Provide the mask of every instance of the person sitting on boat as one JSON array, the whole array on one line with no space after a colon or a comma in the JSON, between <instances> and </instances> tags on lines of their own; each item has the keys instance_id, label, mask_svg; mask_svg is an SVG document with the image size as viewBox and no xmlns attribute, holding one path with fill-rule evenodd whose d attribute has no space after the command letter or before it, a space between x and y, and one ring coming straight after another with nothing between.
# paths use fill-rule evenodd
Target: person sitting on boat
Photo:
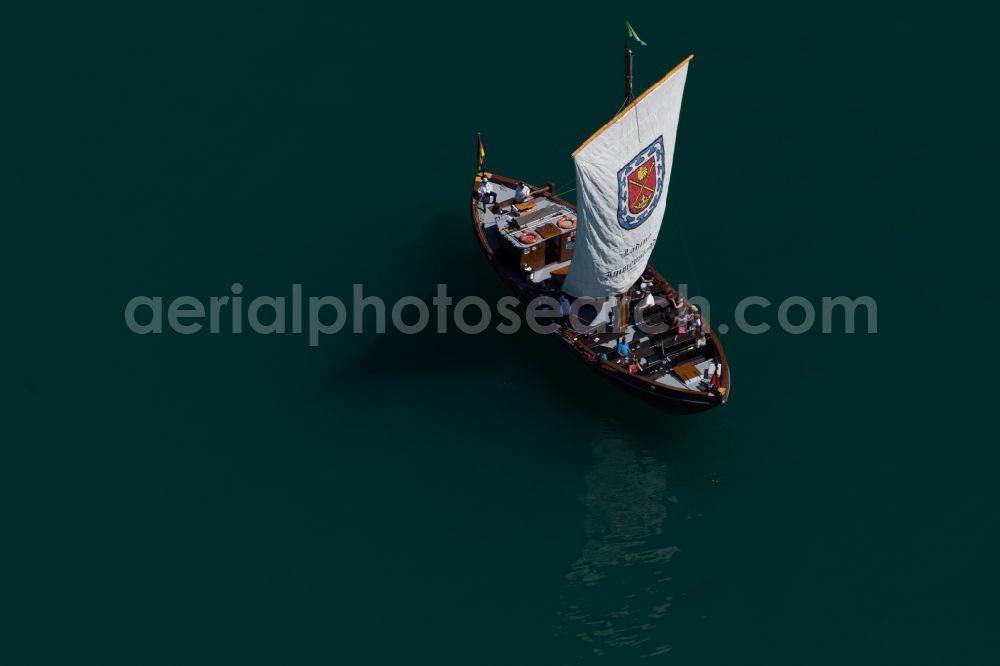
<instances>
[{"instance_id":1,"label":"person sitting on boat","mask_svg":"<svg viewBox=\"0 0 1000 666\"><path fill-rule=\"evenodd\" d=\"M707 345L707 341L706 337L703 333L697 340L695 344L696 348L702 348Z\"/></svg>"},{"instance_id":2,"label":"person sitting on boat","mask_svg":"<svg viewBox=\"0 0 1000 666\"><path fill-rule=\"evenodd\" d=\"M489 179L488 175L484 174L481 180L478 190L479 200L482 205L483 212L484 210L485 212L487 203L493 204L496 202L497 194L493 189L492 184Z\"/></svg>"},{"instance_id":3,"label":"person sitting on boat","mask_svg":"<svg viewBox=\"0 0 1000 666\"><path fill-rule=\"evenodd\" d=\"M645 273L640 277L640 289L643 291L647 291L651 289L653 285L653 279L649 274Z\"/></svg>"},{"instance_id":4,"label":"person sitting on boat","mask_svg":"<svg viewBox=\"0 0 1000 666\"><path fill-rule=\"evenodd\" d=\"M669 301L676 311L680 311L683 305L683 300L680 295L676 292L672 292L668 297Z\"/></svg>"},{"instance_id":5,"label":"person sitting on boat","mask_svg":"<svg viewBox=\"0 0 1000 666\"><path fill-rule=\"evenodd\" d=\"M655 299L652 293L647 293L645 297L640 302L636 307L635 311L637 323L641 317L644 321L646 316L645 312L647 309L655 305Z\"/></svg>"},{"instance_id":6,"label":"person sitting on boat","mask_svg":"<svg viewBox=\"0 0 1000 666\"><path fill-rule=\"evenodd\" d=\"M676 329L673 339L675 343L679 336L687 333L691 330L692 314L686 311L682 313L680 311L675 315L672 321L672 328Z\"/></svg>"},{"instance_id":7,"label":"person sitting on boat","mask_svg":"<svg viewBox=\"0 0 1000 666\"><path fill-rule=\"evenodd\" d=\"M696 305L691 305L688 314L690 318L689 321L691 328L696 328L700 329L703 324L701 315L699 310Z\"/></svg>"},{"instance_id":8,"label":"person sitting on boat","mask_svg":"<svg viewBox=\"0 0 1000 666\"><path fill-rule=\"evenodd\" d=\"M625 338L624 337L619 339L616 350L622 359L625 360L630 356L630 350Z\"/></svg>"},{"instance_id":9,"label":"person sitting on boat","mask_svg":"<svg viewBox=\"0 0 1000 666\"><path fill-rule=\"evenodd\" d=\"M523 203L531 198L530 195L530 188L522 181L518 181L515 191L515 203Z\"/></svg>"}]
</instances>

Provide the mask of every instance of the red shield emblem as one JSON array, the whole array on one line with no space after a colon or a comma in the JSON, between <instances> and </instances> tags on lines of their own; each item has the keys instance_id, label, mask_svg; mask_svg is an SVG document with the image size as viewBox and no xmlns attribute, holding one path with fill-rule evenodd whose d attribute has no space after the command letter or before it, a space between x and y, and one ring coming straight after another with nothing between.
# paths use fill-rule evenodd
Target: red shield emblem
<instances>
[{"instance_id":1,"label":"red shield emblem","mask_svg":"<svg viewBox=\"0 0 1000 666\"><path fill-rule=\"evenodd\" d=\"M617 172L618 184L618 223L623 229L631 230L644 223L653 213L665 188L665 166L662 135L640 152Z\"/></svg>"},{"instance_id":2,"label":"red shield emblem","mask_svg":"<svg viewBox=\"0 0 1000 666\"><path fill-rule=\"evenodd\" d=\"M657 189L657 176L656 161L654 157L650 158L626 176L628 188L628 209L631 214L638 215L647 209L656 199Z\"/></svg>"}]
</instances>

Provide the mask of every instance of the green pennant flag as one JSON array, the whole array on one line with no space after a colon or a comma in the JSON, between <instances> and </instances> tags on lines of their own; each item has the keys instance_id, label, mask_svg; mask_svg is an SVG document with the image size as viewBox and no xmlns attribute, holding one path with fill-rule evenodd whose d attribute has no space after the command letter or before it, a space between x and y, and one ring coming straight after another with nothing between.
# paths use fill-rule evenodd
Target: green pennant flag
<instances>
[{"instance_id":1,"label":"green pennant flag","mask_svg":"<svg viewBox=\"0 0 1000 666\"><path fill-rule=\"evenodd\" d=\"M627 37L631 37L635 39L639 44L643 46L647 46L646 42L643 41L637 34L634 29L628 21L626 21Z\"/></svg>"}]
</instances>

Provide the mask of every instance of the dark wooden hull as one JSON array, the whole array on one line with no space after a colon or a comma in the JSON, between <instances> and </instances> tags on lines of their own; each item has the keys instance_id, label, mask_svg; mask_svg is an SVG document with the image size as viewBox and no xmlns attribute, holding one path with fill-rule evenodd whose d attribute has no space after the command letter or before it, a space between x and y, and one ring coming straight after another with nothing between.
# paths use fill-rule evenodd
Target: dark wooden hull
<instances>
[{"instance_id":1,"label":"dark wooden hull","mask_svg":"<svg viewBox=\"0 0 1000 666\"><path fill-rule=\"evenodd\" d=\"M705 321L704 328L713 351L723 365L722 392L704 392L677 388L661 384L640 375L631 374L618 364L598 358L595 352L578 341L576 332L562 326L553 334L592 369L636 395L649 404L672 413L685 414L697 413L724 404L731 394L729 369L724 350L717 336ZM474 231L481 247L494 270L504 283L523 304L540 295L541 291L531 289L514 277L514 273L499 261L486 239L480 220L476 199L473 193L471 211ZM668 288L673 288L651 265L646 268L653 275L654 281ZM491 173L491 180L513 186L517 181ZM553 200L575 211L576 207L561 198L553 196Z\"/></svg>"}]
</instances>

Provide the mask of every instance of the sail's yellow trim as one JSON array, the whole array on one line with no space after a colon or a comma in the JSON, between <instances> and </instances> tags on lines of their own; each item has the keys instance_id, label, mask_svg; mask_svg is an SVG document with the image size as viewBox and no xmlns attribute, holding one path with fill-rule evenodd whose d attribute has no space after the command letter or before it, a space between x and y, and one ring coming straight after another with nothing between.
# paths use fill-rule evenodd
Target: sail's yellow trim
<instances>
[{"instance_id":1,"label":"sail's yellow trim","mask_svg":"<svg viewBox=\"0 0 1000 666\"><path fill-rule=\"evenodd\" d=\"M693 53L676 66L664 77L644 92L631 103L624 108L613 118L593 134L572 153L573 158L591 142L633 108L644 98L669 79L684 66L694 57Z\"/></svg>"}]
</instances>

